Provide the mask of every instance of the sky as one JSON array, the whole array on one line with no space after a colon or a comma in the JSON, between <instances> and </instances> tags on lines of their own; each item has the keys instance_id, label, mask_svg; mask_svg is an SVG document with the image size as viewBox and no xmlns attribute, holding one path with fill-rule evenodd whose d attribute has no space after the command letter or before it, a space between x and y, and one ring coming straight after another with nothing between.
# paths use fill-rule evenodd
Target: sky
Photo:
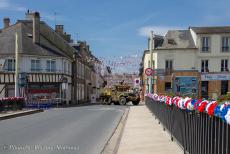
<instances>
[{"instance_id":1,"label":"sky","mask_svg":"<svg viewBox=\"0 0 230 154\"><path fill-rule=\"evenodd\" d=\"M190 26L230 26L230 8L229 10L230 0L0 0L0 19L8 16L11 20L11 23L15 23L17 19L24 19L24 15L27 9L40 12L41 20L46 21L52 28L55 24L63 24L66 32L72 35L74 40L83 40L87 41L93 54L108 63L116 63L115 67L119 67L119 71L124 72L131 71L138 72L139 63L144 50L147 48L147 38L151 30L156 34L164 35L168 30L177 29L186 29ZM131 63L124 64L127 60ZM0 27L2 27L1 19L0 21ZM129 65L132 63L136 63L133 65Z\"/></svg>"}]
</instances>

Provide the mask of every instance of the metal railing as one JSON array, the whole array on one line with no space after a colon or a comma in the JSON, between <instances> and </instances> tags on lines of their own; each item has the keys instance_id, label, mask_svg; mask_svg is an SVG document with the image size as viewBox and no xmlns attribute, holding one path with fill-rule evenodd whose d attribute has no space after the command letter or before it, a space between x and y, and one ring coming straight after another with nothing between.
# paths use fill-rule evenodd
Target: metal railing
<instances>
[{"instance_id":1,"label":"metal railing","mask_svg":"<svg viewBox=\"0 0 230 154\"><path fill-rule=\"evenodd\" d=\"M168 106L164 103L161 103L153 100L146 96L146 105L152 112L159 121L159 125L161 122L163 126L163 130L168 130L171 136L172 142L175 138L183 149L184 153L195 154L230 154L230 125L224 122L219 118L214 116L210 117L205 113L198 113L195 111L190 111L182 110L174 106Z\"/></svg>"}]
</instances>

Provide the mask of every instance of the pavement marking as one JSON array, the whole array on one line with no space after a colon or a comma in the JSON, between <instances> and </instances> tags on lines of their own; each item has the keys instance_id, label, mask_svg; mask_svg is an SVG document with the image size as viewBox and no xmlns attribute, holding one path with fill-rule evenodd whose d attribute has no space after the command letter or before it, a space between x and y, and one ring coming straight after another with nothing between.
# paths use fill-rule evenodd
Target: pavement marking
<instances>
[{"instance_id":1,"label":"pavement marking","mask_svg":"<svg viewBox=\"0 0 230 154\"><path fill-rule=\"evenodd\" d=\"M86 110L93 111L116 111L123 112L125 111L121 109L109 108L100 108L96 109L94 108L90 108L92 109L88 109Z\"/></svg>"}]
</instances>

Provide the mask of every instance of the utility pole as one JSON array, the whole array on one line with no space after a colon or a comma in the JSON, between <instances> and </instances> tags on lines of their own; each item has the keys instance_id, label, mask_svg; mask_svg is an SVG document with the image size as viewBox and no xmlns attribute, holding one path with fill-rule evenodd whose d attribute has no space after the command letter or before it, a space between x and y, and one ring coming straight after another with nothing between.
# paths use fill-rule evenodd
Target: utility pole
<instances>
[{"instance_id":1,"label":"utility pole","mask_svg":"<svg viewBox=\"0 0 230 154\"><path fill-rule=\"evenodd\" d=\"M153 66L153 47L154 49L153 44L153 40L154 34L153 36L153 31L151 31L150 38L150 68L153 69L154 69ZM151 90L148 92L153 93L153 77L151 74L150 79L150 86L149 90Z\"/></svg>"},{"instance_id":2,"label":"utility pole","mask_svg":"<svg viewBox=\"0 0 230 154\"><path fill-rule=\"evenodd\" d=\"M19 60L18 45L18 34L16 31L15 36L15 97L19 97L19 82L18 84L19 78Z\"/></svg>"}]
</instances>

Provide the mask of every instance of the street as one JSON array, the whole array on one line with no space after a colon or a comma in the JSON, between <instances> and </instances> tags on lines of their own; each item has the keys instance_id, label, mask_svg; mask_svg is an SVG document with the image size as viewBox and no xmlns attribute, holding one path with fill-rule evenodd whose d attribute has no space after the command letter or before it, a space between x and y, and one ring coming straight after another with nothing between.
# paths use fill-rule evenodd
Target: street
<instances>
[{"instance_id":1,"label":"street","mask_svg":"<svg viewBox=\"0 0 230 154\"><path fill-rule=\"evenodd\" d=\"M0 122L0 153L3 154L58 154L62 153L63 154L96 154L100 153L108 140L115 129L118 123L124 112L125 107L119 106L107 106L95 105L93 106L89 106L66 108L51 109L37 114L1 121Z\"/></svg>"}]
</instances>

